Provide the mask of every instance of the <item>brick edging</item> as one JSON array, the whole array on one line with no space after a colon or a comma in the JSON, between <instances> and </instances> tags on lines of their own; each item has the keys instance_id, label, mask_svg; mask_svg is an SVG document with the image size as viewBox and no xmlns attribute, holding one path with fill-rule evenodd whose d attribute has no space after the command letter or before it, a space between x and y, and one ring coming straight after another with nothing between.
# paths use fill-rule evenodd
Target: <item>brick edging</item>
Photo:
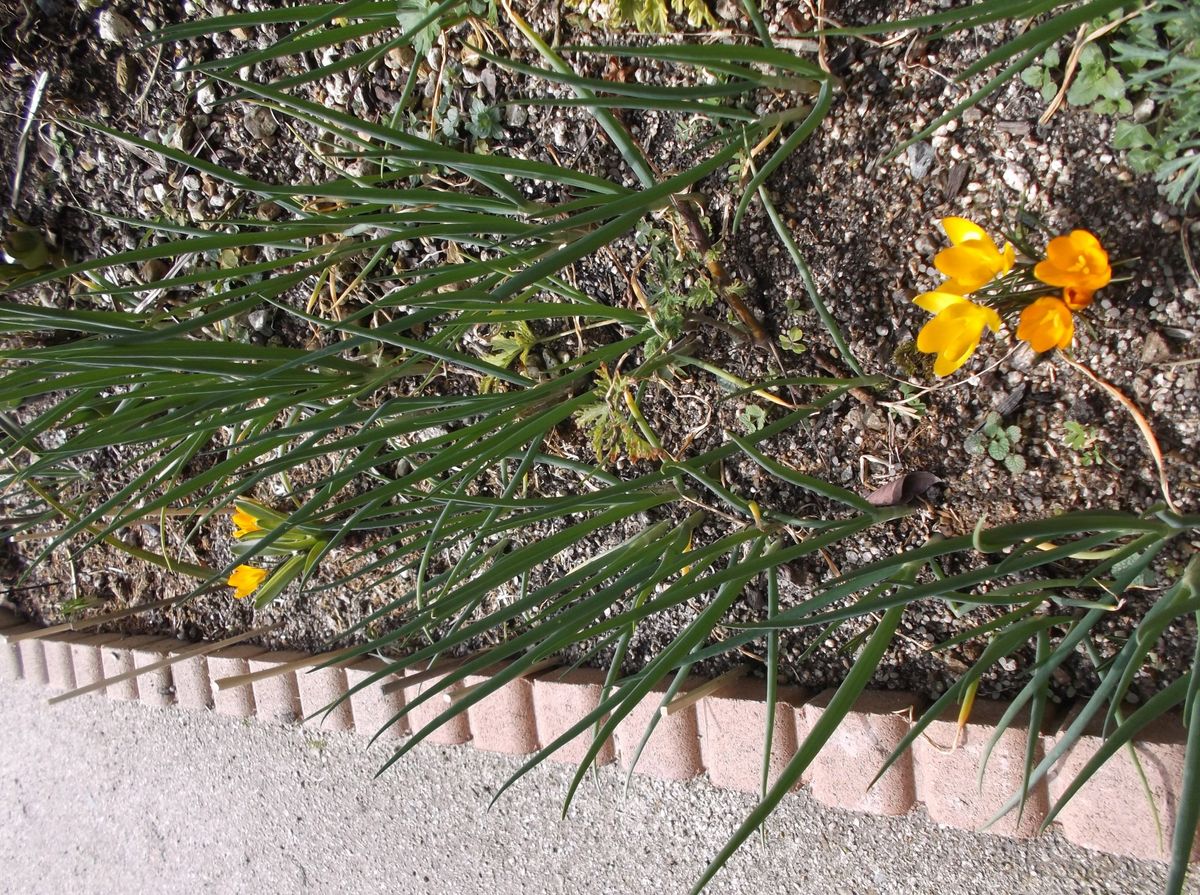
<instances>
[{"instance_id":1,"label":"brick edging","mask_svg":"<svg viewBox=\"0 0 1200 895\"><path fill-rule=\"evenodd\" d=\"M95 690L116 699L279 722L303 721L308 726L374 736L421 688L393 675L357 693L327 716L309 717L384 665L374 657L317 670L322 658L242 644L180 659L165 667L152 666L195 645L167 639L72 632L11 642L11 635L36 630L0 609L0 680L23 679L60 693L122 675L124 679ZM999 738L981 782L977 780L979 761L1006 705L978 699L958 742L955 712L939 718L869 791L865 786L926 705L910 694L897 691L867 691L800 781L818 801L839 809L884 815L902 815L923 804L932 821L978 831L1020 784L1027 731L1020 718ZM1063 836L1076 845L1133 858L1166 860L1182 785L1186 731L1177 715L1165 717L1146 729L1135 743L1161 818L1164 848L1160 849L1152 812L1134 764L1124 749L1104 765L1055 819ZM764 681L742 677L693 700L677 694L678 710L661 719L634 769L636 773L677 780L706 775L716 787L759 793L766 712ZM445 746L467 743L486 751L524 756L549 743L597 706L604 675L592 669L552 670L507 684L428 738ZM1019 821L1014 811L987 831L1017 837L1034 835L1049 807L1102 742L1092 728L1031 794ZM781 771L822 711L833 691L813 695L795 687L778 689L770 775ZM618 726L614 741L604 743L597 760L627 768L647 721L659 708L661 690L652 693ZM451 696L429 701L381 735L386 740L402 739L444 710ZM228 689L218 689L217 680L272 668L284 671ZM581 737L551 756L553 761L579 762L587 747ZM1067 717L1039 736L1042 753L1053 745ZM487 679L474 675L464 683L469 687ZM688 681L687 693L706 682Z\"/></svg>"}]
</instances>

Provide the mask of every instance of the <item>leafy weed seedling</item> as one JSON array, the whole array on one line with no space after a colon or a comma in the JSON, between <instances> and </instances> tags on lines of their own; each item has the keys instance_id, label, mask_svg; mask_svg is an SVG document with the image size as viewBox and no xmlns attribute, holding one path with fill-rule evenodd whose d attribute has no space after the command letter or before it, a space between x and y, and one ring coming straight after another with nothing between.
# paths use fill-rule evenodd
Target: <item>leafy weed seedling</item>
<instances>
[{"instance_id":1,"label":"leafy weed seedling","mask_svg":"<svg viewBox=\"0 0 1200 895\"><path fill-rule=\"evenodd\" d=\"M964 443L964 449L973 456L983 456L985 453L994 460L1002 463L1011 473L1018 474L1024 471L1026 464L1023 457L1013 451L1021 438L1020 430L1016 425L1004 426L1000 414L992 410L988 415L982 427L970 435Z\"/></svg>"},{"instance_id":2,"label":"leafy weed seedling","mask_svg":"<svg viewBox=\"0 0 1200 895\"><path fill-rule=\"evenodd\" d=\"M1075 420L1067 420L1064 424L1065 433L1063 440L1066 445L1077 454L1080 464L1084 466L1100 465L1104 460L1099 444L1099 434L1095 427L1087 426Z\"/></svg>"}]
</instances>

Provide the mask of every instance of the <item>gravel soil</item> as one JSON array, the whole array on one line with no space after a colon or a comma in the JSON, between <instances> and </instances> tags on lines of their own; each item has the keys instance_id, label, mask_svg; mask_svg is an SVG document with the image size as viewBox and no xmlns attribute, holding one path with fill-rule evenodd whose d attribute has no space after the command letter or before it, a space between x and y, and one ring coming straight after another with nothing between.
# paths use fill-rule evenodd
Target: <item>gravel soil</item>
<instances>
[{"instance_id":1,"label":"gravel soil","mask_svg":"<svg viewBox=\"0 0 1200 895\"><path fill-rule=\"evenodd\" d=\"M1129 277L1098 295L1077 342L1077 357L1139 405L1158 439L1176 503L1185 512L1200 512L1200 364L1200 280L1188 259L1189 243L1200 241L1200 224L1168 204L1110 148L1111 119L1067 107L1042 126L1039 96L1018 80L905 154L884 162L889 151L979 84L954 81L958 69L1014 33L1002 26L931 42L911 35L895 41L831 40L822 52L841 85L827 121L769 182L769 190L809 263L819 290L866 372L891 377L894 384L867 401L845 396L811 423L766 442L767 454L799 470L866 494L902 473L923 469L941 480L910 516L839 545L838 553L789 570L782 600L797 603L835 566L845 568L921 543L932 534L968 533L980 518L1000 524L1088 506L1140 511L1162 497L1146 443L1126 410L1057 357L1039 357L991 339L952 380L938 382L910 347L926 316L910 299L939 282L932 258L945 244L936 221L949 214L968 216L995 234L1009 231L1022 213L1043 219L1053 232L1093 229ZM90 119L189 151L237 171L286 184L327 179L329 162L316 135L180 70L187 63L266 45L281 33L271 27L141 51L112 35L114 12L137 34L160 28L181 16L220 12L207 4L119 3L87 13L74 3L1 1L7 69L0 110L11 125L0 131L5 168L0 197L8 202L16 168L17 129L38 71L51 75L38 123L29 141L15 217L42 230L68 258L90 258L140 245L147 235L116 216L206 224L243 213L241 198L222 182L107 138L75 122ZM717 175L700 189L725 263L747 286L746 301L772 333L789 338L782 355L788 376L846 373L770 223L756 202L737 233L730 232L733 176ZM124 622L126 629L214 639L265 621L277 622L270 645L315 649L399 593L400 579L375 589L333 589L285 596L260 613L220 591ZM191 583L102 546L77 557L61 548L18 582L44 542L35 538L3 542L10 601L41 623L61 621L63 600L95 597L111 608L186 593ZM565 95L564 89L520 80L464 51L461 28L423 60L393 52L360 76L335 75L310 87L312 99L375 121L390 115L411 65L458 66L451 104ZM559 162L635 183L586 113L514 102L503 107L503 132L484 147L497 154ZM641 407L669 452L691 457L747 426L745 400L728 400L713 380L699 375L646 389ZM925 649L961 627L941 606L913 606L874 684L938 694L978 651L977 643L932 656ZM697 355L750 381L780 374L775 358L735 332L715 306L693 328ZM224 522L187 533L181 522L158 517L123 533L133 543L217 566L231 556ZM852 660L841 648L859 632L849 624L800 663L814 632L789 633L783 645L787 678L816 689L836 682ZM600 301L632 305L628 276L642 247L624 239L607 255L576 264L574 281ZM702 134L689 122L629 112L630 129L663 171L685 160ZM745 462L731 462L722 470L727 486L765 505L798 515L824 509ZM992 410L1018 429L1025 470L1018 474L964 446ZM646 40L601 30L586 17L556 6L529 13L535 27L565 44ZM1193 653L1193 627L1169 631L1138 683L1135 699L1174 677ZM684 83L685 74L646 60L598 56L579 61L585 73L664 84ZM236 337L267 344L308 344L312 334L265 308L239 321ZM699 603L651 619L639 633L628 661L636 667L697 614ZM85 486L105 496L138 461L113 451L89 458ZM826 3L826 15L850 25L923 10L919 4ZM1120 646L1133 620L1160 592L1151 587L1116 614L1101 650ZM539 573L548 579L628 534L616 531L556 558ZM984 695L1002 695L1020 684L1029 652L985 679ZM588 435L567 424L556 433L554 449L566 457L589 460ZM1092 464L1064 441L1068 420L1090 428L1100 453ZM795 8L767 4L763 12L780 35L807 28ZM1085 692L1092 682L1082 662L1054 684L1059 699ZM78 300L61 285L33 289L18 300L57 307ZM319 580L333 581L356 561L350 543L332 555ZM501 23L495 35L516 59L537 61L522 39ZM749 24L723 3L721 40L750 32ZM535 480L540 493L561 493L575 482L548 469ZM758 617L764 596L751 587L730 621ZM423 264L430 246L400 243L397 264ZM898 412L901 381L920 394L917 413ZM621 456L612 465L617 474L648 469L647 462ZM1163 562L1178 565L1198 545L1178 542ZM701 542L728 529L715 517L696 533ZM142 267L115 275L154 280L165 271ZM246 73L259 79L288 73L272 63ZM308 67L328 61L319 51L293 64ZM792 98L763 95L764 112ZM267 488L257 497L269 503L284 496Z\"/></svg>"}]
</instances>

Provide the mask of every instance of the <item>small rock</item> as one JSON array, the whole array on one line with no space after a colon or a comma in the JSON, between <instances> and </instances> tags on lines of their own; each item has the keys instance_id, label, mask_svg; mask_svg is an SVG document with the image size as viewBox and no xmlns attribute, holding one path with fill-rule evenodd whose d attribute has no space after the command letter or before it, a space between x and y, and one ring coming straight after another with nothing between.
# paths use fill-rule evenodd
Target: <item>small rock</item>
<instances>
[{"instance_id":1,"label":"small rock","mask_svg":"<svg viewBox=\"0 0 1200 895\"><path fill-rule=\"evenodd\" d=\"M1027 371L1031 369L1036 361L1037 356L1028 342L1020 342L1009 362L1009 366L1013 369Z\"/></svg>"},{"instance_id":2,"label":"small rock","mask_svg":"<svg viewBox=\"0 0 1200 895\"><path fill-rule=\"evenodd\" d=\"M411 65L415 57L414 51L409 47L393 47L386 54L384 58L384 63L389 70L398 70L406 68Z\"/></svg>"},{"instance_id":3,"label":"small rock","mask_svg":"<svg viewBox=\"0 0 1200 895\"><path fill-rule=\"evenodd\" d=\"M169 267L165 260L161 259L149 259L140 266L139 272L143 283L157 282L165 277L169 271Z\"/></svg>"},{"instance_id":4,"label":"small rock","mask_svg":"<svg viewBox=\"0 0 1200 895\"><path fill-rule=\"evenodd\" d=\"M248 325L256 332L266 335L270 335L272 330L271 324L270 313L267 309L257 309L248 313L247 320Z\"/></svg>"},{"instance_id":5,"label":"small rock","mask_svg":"<svg viewBox=\"0 0 1200 895\"><path fill-rule=\"evenodd\" d=\"M1162 334L1155 330L1150 330L1145 337L1141 357L1142 365L1151 365L1168 359L1171 355L1171 347Z\"/></svg>"},{"instance_id":6,"label":"small rock","mask_svg":"<svg viewBox=\"0 0 1200 895\"><path fill-rule=\"evenodd\" d=\"M493 99L496 97L497 89L497 84L495 71L490 67L483 69L480 75L480 82L489 96Z\"/></svg>"},{"instance_id":7,"label":"small rock","mask_svg":"<svg viewBox=\"0 0 1200 895\"><path fill-rule=\"evenodd\" d=\"M913 178L918 180L926 177L932 168L935 158L935 151L930 143L922 141L912 144L907 151L907 155L910 171Z\"/></svg>"},{"instance_id":8,"label":"small rock","mask_svg":"<svg viewBox=\"0 0 1200 895\"><path fill-rule=\"evenodd\" d=\"M136 37L137 32L135 27L126 17L112 9L106 9L99 14L97 21L98 34L101 40L110 43L128 43Z\"/></svg>"},{"instance_id":9,"label":"small rock","mask_svg":"<svg viewBox=\"0 0 1200 895\"><path fill-rule=\"evenodd\" d=\"M736 23L740 20L742 10L740 4L731 0L717 0L714 9L718 18L724 21Z\"/></svg>"},{"instance_id":10,"label":"small rock","mask_svg":"<svg viewBox=\"0 0 1200 895\"><path fill-rule=\"evenodd\" d=\"M196 92L196 101L201 110L206 113L210 113L215 107L217 100L217 94L215 86L210 82L206 82L199 87Z\"/></svg>"},{"instance_id":11,"label":"small rock","mask_svg":"<svg viewBox=\"0 0 1200 895\"><path fill-rule=\"evenodd\" d=\"M1022 167L1015 165L1009 165L1005 170L1002 176L1003 182L1011 189L1019 193L1023 193L1027 191L1029 184L1029 175Z\"/></svg>"},{"instance_id":12,"label":"small rock","mask_svg":"<svg viewBox=\"0 0 1200 895\"><path fill-rule=\"evenodd\" d=\"M265 141L273 137L279 127L270 111L263 107L256 107L246 113L242 121L242 125L247 134L256 140Z\"/></svg>"}]
</instances>

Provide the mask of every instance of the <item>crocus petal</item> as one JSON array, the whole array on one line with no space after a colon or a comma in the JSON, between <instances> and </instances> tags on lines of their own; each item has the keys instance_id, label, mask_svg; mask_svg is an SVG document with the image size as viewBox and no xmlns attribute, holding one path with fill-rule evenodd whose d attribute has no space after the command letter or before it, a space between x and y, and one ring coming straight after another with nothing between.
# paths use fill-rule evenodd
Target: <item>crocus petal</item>
<instances>
[{"instance_id":1,"label":"crocus petal","mask_svg":"<svg viewBox=\"0 0 1200 895\"><path fill-rule=\"evenodd\" d=\"M994 309L977 305L979 315L982 322L985 325L993 332L998 332L1002 323L1000 316Z\"/></svg>"},{"instance_id":2,"label":"crocus petal","mask_svg":"<svg viewBox=\"0 0 1200 895\"><path fill-rule=\"evenodd\" d=\"M956 216L949 216L942 219L941 223L948 237L953 245L959 245L965 242L979 241L995 249L994 243L988 234L977 224L965 218Z\"/></svg>"},{"instance_id":3,"label":"crocus petal","mask_svg":"<svg viewBox=\"0 0 1200 895\"><path fill-rule=\"evenodd\" d=\"M1087 307L1092 303L1093 295L1092 291L1071 286L1068 286L1063 289L1062 300L1072 312L1077 312Z\"/></svg>"},{"instance_id":4,"label":"crocus petal","mask_svg":"<svg viewBox=\"0 0 1200 895\"><path fill-rule=\"evenodd\" d=\"M1017 338L1029 343L1035 352L1041 353L1056 348L1063 349L1069 346L1073 339L1074 327L1071 312L1065 303L1057 297L1047 296L1033 302L1022 311L1017 331Z\"/></svg>"},{"instance_id":5,"label":"crocus petal","mask_svg":"<svg viewBox=\"0 0 1200 895\"><path fill-rule=\"evenodd\" d=\"M1006 243L1003 252L1001 253L1002 267L1002 273L1006 273L1012 268L1015 263L1015 259L1016 255L1014 246L1010 243Z\"/></svg>"},{"instance_id":6,"label":"crocus petal","mask_svg":"<svg viewBox=\"0 0 1200 895\"><path fill-rule=\"evenodd\" d=\"M928 313L937 314L953 304L967 301L962 295L955 292L943 291L942 288L919 295L912 301Z\"/></svg>"},{"instance_id":7,"label":"crocus petal","mask_svg":"<svg viewBox=\"0 0 1200 895\"><path fill-rule=\"evenodd\" d=\"M238 565L226 581L228 585L235 588L235 599L243 599L253 593L269 575L267 570L247 565Z\"/></svg>"},{"instance_id":8,"label":"crocus petal","mask_svg":"<svg viewBox=\"0 0 1200 895\"><path fill-rule=\"evenodd\" d=\"M1093 234L1084 230L1074 230L1070 234L1053 238L1047 246L1046 259L1035 265L1034 276L1039 280L1053 286L1064 288L1071 287L1092 292L1108 284L1111 279L1111 270L1107 253Z\"/></svg>"},{"instance_id":9,"label":"crocus petal","mask_svg":"<svg viewBox=\"0 0 1200 895\"><path fill-rule=\"evenodd\" d=\"M997 251L991 250L977 243L967 243L946 248L936 255L934 261L935 266L941 273L972 291L991 281L1002 268L1001 257Z\"/></svg>"}]
</instances>

